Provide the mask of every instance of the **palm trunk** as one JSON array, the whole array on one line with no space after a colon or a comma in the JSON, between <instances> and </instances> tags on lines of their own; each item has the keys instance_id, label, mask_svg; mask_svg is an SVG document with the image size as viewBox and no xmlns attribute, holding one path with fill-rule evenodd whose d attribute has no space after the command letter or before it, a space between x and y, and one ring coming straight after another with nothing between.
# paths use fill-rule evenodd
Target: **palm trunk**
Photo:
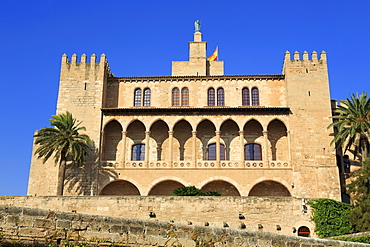
<instances>
[{"instance_id":1,"label":"palm trunk","mask_svg":"<svg viewBox=\"0 0 370 247\"><path fill-rule=\"evenodd\" d=\"M365 135L361 135L361 141L360 139L361 145L361 149L362 163L368 156L368 145L367 141L368 143L367 136Z\"/></svg>"},{"instance_id":2,"label":"palm trunk","mask_svg":"<svg viewBox=\"0 0 370 247\"><path fill-rule=\"evenodd\" d=\"M58 177L57 192L57 196L61 196L63 195L64 187L65 174L66 164L66 156L64 152L61 153L61 154L59 166Z\"/></svg>"}]
</instances>

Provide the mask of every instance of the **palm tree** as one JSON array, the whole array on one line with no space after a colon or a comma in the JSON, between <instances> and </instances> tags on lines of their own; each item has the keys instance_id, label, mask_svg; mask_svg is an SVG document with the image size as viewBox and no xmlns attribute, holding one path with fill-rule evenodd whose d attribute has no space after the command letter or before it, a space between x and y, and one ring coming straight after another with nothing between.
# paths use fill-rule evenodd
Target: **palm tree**
<instances>
[{"instance_id":1,"label":"palm tree","mask_svg":"<svg viewBox=\"0 0 370 247\"><path fill-rule=\"evenodd\" d=\"M337 115L333 116L334 122L328 126L328 128L337 127L338 131L330 144L336 143L337 147L342 147L345 143L345 152L354 146L353 152L355 157L359 153L361 152L362 160L366 158L368 154L369 146L370 117L370 98L368 98L368 94L362 91L362 95L358 95L358 93L351 95L350 99L341 102L341 103L336 110Z\"/></svg>"},{"instance_id":2,"label":"palm tree","mask_svg":"<svg viewBox=\"0 0 370 247\"><path fill-rule=\"evenodd\" d=\"M67 159L71 161L71 164L81 164L84 160L84 156L89 154L91 150L92 142L88 136L84 134L79 134L79 131L84 131L86 127L80 127L81 122L72 117L71 113L67 111L66 113L55 115L49 120L54 127L42 127L35 136L35 144L39 145L34 154L39 156L37 158L42 158L44 164L52 155L56 165L59 164L58 178L57 195L63 195L64 185L64 181Z\"/></svg>"}]
</instances>

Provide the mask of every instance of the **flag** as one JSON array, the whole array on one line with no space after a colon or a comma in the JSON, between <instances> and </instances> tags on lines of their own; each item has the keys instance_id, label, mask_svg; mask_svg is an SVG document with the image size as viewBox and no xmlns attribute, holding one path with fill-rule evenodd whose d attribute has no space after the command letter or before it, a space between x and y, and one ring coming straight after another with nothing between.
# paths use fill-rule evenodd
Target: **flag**
<instances>
[{"instance_id":1,"label":"flag","mask_svg":"<svg viewBox=\"0 0 370 247\"><path fill-rule=\"evenodd\" d=\"M218 46L216 46L216 48L211 56L207 57L207 60L210 61L217 61L218 57Z\"/></svg>"}]
</instances>

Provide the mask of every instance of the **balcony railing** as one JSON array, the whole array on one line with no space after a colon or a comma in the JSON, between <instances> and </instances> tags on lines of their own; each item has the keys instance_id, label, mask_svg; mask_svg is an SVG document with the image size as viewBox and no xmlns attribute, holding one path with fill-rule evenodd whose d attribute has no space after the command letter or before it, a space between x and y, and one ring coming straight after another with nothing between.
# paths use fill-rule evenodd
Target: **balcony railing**
<instances>
[{"instance_id":1,"label":"balcony railing","mask_svg":"<svg viewBox=\"0 0 370 247\"><path fill-rule=\"evenodd\" d=\"M291 165L289 161L268 161L270 162L262 161L238 161L240 160L232 161L219 161L221 162L213 161L197 161L194 165L194 161L172 161L172 165L170 161L128 161L123 164L117 161L111 161L107 160L102 162L101 163L102 168L113 169L119 168L122 169L292 169Z\"/></svg>"}]
</instances>

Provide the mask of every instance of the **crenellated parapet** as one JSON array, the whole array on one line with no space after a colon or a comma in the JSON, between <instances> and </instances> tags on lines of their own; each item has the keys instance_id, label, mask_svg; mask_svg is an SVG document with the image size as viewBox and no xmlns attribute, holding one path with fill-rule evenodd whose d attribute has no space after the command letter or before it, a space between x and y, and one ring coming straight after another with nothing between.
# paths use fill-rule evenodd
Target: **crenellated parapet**
<instances>
[{"instance_id":1,"label":"crenellated parapet","mask_svg":"<svg viewBox=\"0 0 370 247\"><path fill-rule=\"evenodd\" d=\"M77 68L87 70L93 70L102 69L106 70L107 76L110 77L114 75L111 73L109 65L105 54L104 53L99 56L98 58L95 54L90 55L89 61L86 54L82 54L80 58L80 60L76 54L72 55L70 60L67 55L68 54L63 54L61 64L62 62L62 69L64 67L69 70L72 68ZM91 66L91 65L95 65L96 66Z\"/></svg>"},{"instance_id":2,"label":"crenellated parapet","mask_svg":"<svg viewBox=\"0 0 370 247\"><path fill-rule=\"evenodd\" d=\"M319 60L318 57L318 53L315 51L314 50L311 54L311 59L309 59L309 53L306 51L305 51L301 54L297 51L294 52L292 58L292 54L288 51L286 51L285 54L284 61L293 61L291 62L298 61L309 61L307 60L314 61L318 61L318 60L322 61L326 61L326 52L324 51L321 52Z\"/></svg>"}]
</instances>

